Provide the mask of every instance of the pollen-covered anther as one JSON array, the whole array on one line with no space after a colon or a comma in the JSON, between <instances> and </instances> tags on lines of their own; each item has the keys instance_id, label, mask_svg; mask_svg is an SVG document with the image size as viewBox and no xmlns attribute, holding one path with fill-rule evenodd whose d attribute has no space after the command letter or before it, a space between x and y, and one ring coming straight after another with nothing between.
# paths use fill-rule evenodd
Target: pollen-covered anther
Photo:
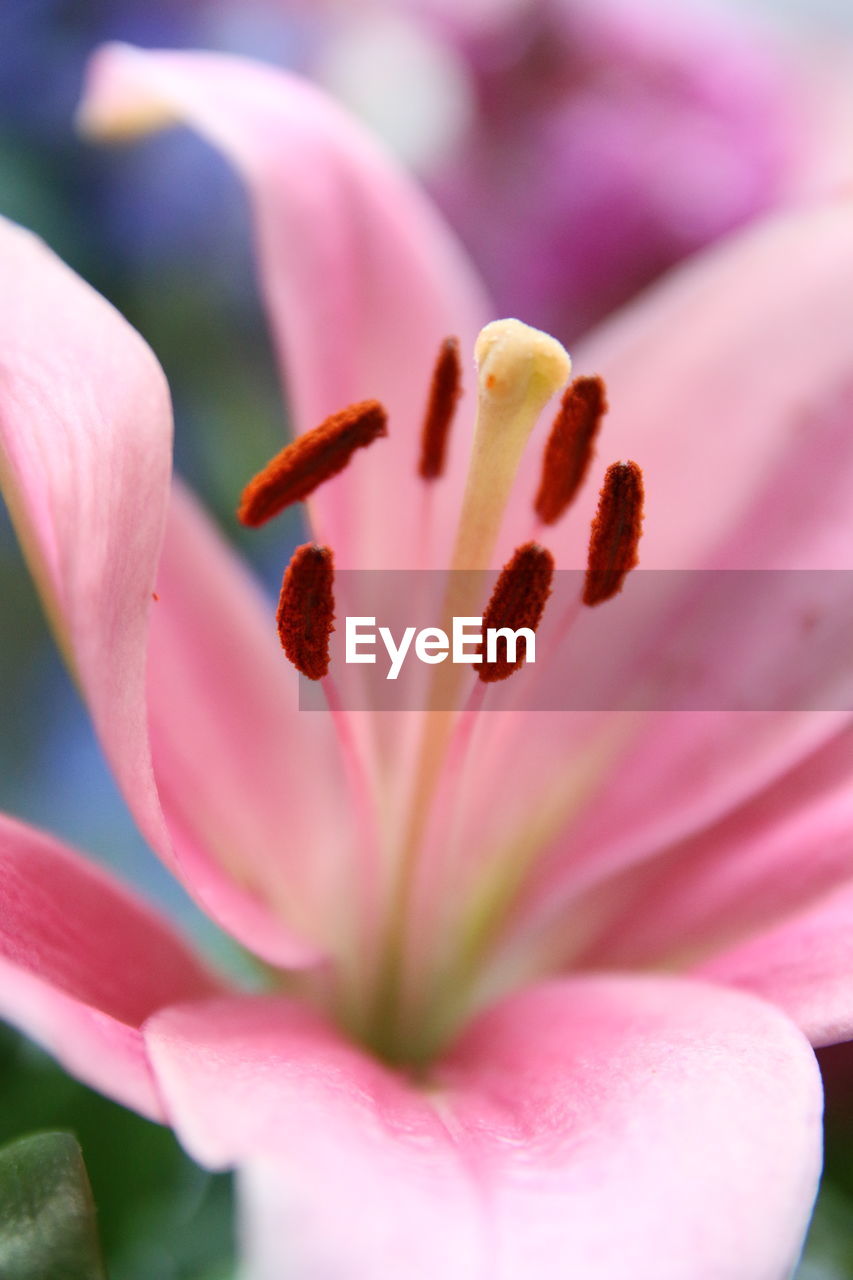
<instances>
[{"instance_id":1,"label":"pollen-covered anther","mask_svg":"<svg viewBox=\"0 0 853 1280\"><path fill-rule=\"evenodd\" d=\"M277 615L279 637L287 657L302 674L313 680L320 680L328 674L330 655L330 637L334 629L334 567L331 549L308 543L297 548L284 574Z\"/></svg>"},{"instance_id":2,"label":"pollen-covered anther","mask_svg":"<svg viewBox=\"0 0 853 1280\"><path fill-rule=\"evenodd\" d=\"M598 510L591 529L587 570L582 598L584 604L592 606L605 602L620 592L627 575L638 563L638 545L642 530L643 508L643 481L641 468L634 462L612 464L607 471L599 499Z\"/></svg>"},{"instance_id":3,"label":"pollen-covered anther","mask_svg":"<svg viewBox=\"0 0 853 1280\"><path fill-rule=\"evenodd\" d=\"M501 572L483 616L483 633L504 631L508 634L496 636L496 656L493 661L484 660L477 668L478 677L485 683L493 683L506 679L521 666L527 654L527 640L523 635L510 642L509 632L516 633L525 628L535 635L542 618L546 602L550 595L555 564L551 552L533 541L518 547ZM510 661L510 643L514 644L514 657Z\"/></svg>"},{"instance_id":4,"label":"pollen-covered anther","mask_svg":"<svg viewBox=\"0 0 853 1280\"><path fill-rule=\"evenodd\" d=\"M261 525L295 502L305 499L325 481L338 474L347 466L355 450L368 446L379 437L387 435L387 413L379 401L369 400L356 403L328 418L317 427L301 435L274 457L261 472L253 478L245 488L237 515L243 524L254 527Z\"/></svg>"},{"instance_id":5,"label":"pollen-covered anther","mask_svg":"<svg viewBox=\"0 0 853 1280\"><path fill-rule=\"evenodd\" d=\"M544 451L540 485L534 503L535 512L543 524L550 525L559 520L571 503L586 478L593 455L595 441L607 408L605 385L600 377L579 377L572 382L565 392Z\"/></svg>"},{"instance_id":6,"label":"pollen-covered anther","mask_svg":"<svg viewBox=\"0 0 853 1280\"><path fill-rule=\"evenodd\" d=\"M423 480L434 480L442 475L445 468L449 435L458 399L462 393L461 376L461 365L458 339L449 336L442 344L434 367L421 434L421 450L418 471Z\"/></svg>"}]
</instances>

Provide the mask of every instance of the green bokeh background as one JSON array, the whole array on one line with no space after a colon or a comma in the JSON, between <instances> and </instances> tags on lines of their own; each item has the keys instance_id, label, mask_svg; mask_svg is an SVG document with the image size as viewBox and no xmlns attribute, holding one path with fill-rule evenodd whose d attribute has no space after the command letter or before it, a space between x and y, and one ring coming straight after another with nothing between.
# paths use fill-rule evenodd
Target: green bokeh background
<instances>
[{"instance_id":1,"label":"green bokeh background","mask_svg":"<svg viewBox=\"0 0 853 1280\"><path fill-rule=\"evenodd\" d=\"M230 1178L208 1174L186 1159L169 1131L136 1116L72 1081L46 1055L10 1031L0 1028L0 1143L32 1131L59 1128L74 1131L83 1150L99 1215L99 1229L112 1280L231 1280L233 1250Z\"/></svg>"}]
</instances>

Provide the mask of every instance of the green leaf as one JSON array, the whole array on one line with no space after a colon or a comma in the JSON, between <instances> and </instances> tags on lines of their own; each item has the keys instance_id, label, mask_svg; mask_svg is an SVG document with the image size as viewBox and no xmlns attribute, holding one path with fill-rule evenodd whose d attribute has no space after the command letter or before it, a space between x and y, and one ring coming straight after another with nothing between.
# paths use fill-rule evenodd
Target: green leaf
<instances>
[{"instance_id":1,"label":"green leaf","mask_svg":"<svg viewBox=\"0 0 853 1280\"><path fill-rule=\"evenodd\" d=\"M61 1132L36 1134L0 1148L0 1277L7 1280L106 1280L95 1222L95 1208L79 1145L72 1135Z\"/></svg>"}]
</instances>

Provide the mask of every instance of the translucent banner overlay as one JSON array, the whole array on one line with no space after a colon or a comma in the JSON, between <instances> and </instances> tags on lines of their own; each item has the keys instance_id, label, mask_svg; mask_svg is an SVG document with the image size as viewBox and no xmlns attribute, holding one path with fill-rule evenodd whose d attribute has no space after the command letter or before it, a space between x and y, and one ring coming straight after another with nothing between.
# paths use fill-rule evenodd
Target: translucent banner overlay
<instances>
[{"instance_id":1,"label":"translucent banner overlay","mask_svg":"<svg viewBox=\"0 0 853 1280\"><path fill-rule=\"evenodd\" d=\"M591 609L580 604L585 573L558 570L535 642L535 657L504 681L486 686L483 710L592 711L792 711L853 709L853 570L658 571L635 569L619 596ZM453 618L481 618L497 574L385 571L342 571L335 578L335 631L332 637L330 673L335 698L344 709L385 711L444 710L479 704L477 664L453 662ZM322 684L300 679L300 709L326 710L328 703ZM475 623L456 624L466 641L458 655L474 652Z\"/></svg>"}]
</instances>

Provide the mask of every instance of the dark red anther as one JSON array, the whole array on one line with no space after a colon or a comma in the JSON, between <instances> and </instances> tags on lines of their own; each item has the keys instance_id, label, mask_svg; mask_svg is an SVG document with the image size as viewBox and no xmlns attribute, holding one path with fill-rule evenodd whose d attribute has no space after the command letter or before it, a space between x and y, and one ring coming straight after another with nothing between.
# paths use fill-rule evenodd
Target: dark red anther
<instances>
[{"instance_id":1,"label":"dark red anther","mask_svg":"<svg viewBox=\"0 0 853 1280\"><path fill-rule=\"evenodd\" d=\"M461 366L458 340L451 336L442 343L433 372L428 401L421 434L421 452L418 471L424 480L433 480L442 476L445 466L449 433L458 400L461 394Z\"/></svg>"},{"instance_id":2,"label":"dark red anther","mask_svg":"<svg viewBox=\"0 0 853 1280\"><path fill-rule=\"evenodd\" d=\"M593 456L595 440L607 409L606 392L602 379L598 377L579 377L572 382L565 392L544 451L541 479L534 505L537 516L546 525L553 524L563 515L583 483Z\"/></svg>"},{"instance_id":3,"label":"dark red anther","mask_svg":"<svg viewBox=\"0 0 853 1280\"><path fill-rule=\"evenodd\" d=\"M334 597L333 593L334 571L332 552L327 548L308 543L297 548L284 574L277 614L278 631L285 654L301 673L313 680L321 679L328 674L330 636L334 629Z\"/></svg>"},{"instance_id":4,"label":"dark red anther","mask_svg":"<svg viewBox=\"0 0 853 1280\"><path fill-rule=\"evenodd\" d=\"M587 570L582 599L585 605L594 606L610 599L621 591L626 575L638 564L637 548L642 530L643 508L643 480L641 468L634 462L612 464L608 469L600 495L597 513L591 528Z\"/></svg>"},{"instance_id":5,"label":"dark red anther","mask_svg":"<svg viewBox=\"0 0 853 1280\"><path fill-rule=\"evenodd\" d=\"M483 628L484 636L490 629L507 628L515 631L527 627L535 633L541 621L545 605L550 593L555 564L551 552L534 542L528 542L517 549L501 572L483 616ZM515 662L508 661L506 641L498 637L498 652L504 655L491 663L484 661L477 669L478 676L485 683L497 682L507 678L522 665L526 652L526 645L521 637L517 644Z\"/></svg>"},{"instance_id":6,"label":"dark red anther","mask_svg":"<svg viewBox=\"0 0 853 1280\"><path fill-rule=\"evenodd\" d=\"M304 499L325 481L341 472L348 464L355 450L369 445L378 437L387 435L387 413L379 402L371 400L357 403L331 416L318 426L298 437L270 461L264 469L249 482L244 491L237 515L243 524L255 527L261 525L293 503Z\"/></svg>"}]
</instances>

